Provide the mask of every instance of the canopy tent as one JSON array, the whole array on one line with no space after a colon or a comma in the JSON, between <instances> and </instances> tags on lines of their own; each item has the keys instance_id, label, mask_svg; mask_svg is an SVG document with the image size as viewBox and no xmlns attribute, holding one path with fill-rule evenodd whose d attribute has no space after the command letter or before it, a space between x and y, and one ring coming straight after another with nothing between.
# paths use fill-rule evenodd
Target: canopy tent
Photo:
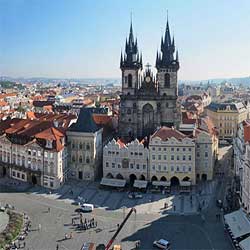
<instances>
[{"instance_id":1,"label":"canopy tent","mask_svg":"<svg viewBox=\"0 0 250 250\"><path fill-rule=\"evenodd\" d=\"M153 186L157 186L170 187L171 185L170 181L153 181L152 184Z\"/></svg>"},{"instance_id":2,"label":"canopy tent","mask_svg":"<svg viewBox=\"0 0 250 250\"><path fill-rule=\"evenodd\" d=\"M250 233L250 222L246 215L241 208L238 210L228 214L224 215L225 223L228 224L229 227L234 237L237 238L245 235L249 233Z\"/></svg>"},{"instance_id":3,"label":"canopy tent","mask_svg":"<svg viewBox=\"0 0 250 250\"><path fill-rule=\"evenodd\" d=\"M239 242L239 245L242 250L249 250L250 248L250 236L245 239Z\"/></svg>"},{"instance_id":4,"label":"canopy tent","mask_svg":"<svg viewBox=\"0 0 250 250\"><path fill-rule=\"evenodd\" d=\"M100 184L102 185L114 187L125 187L126 183L126 180L120 179L106 178L102 178L101 182Z\"/></svg>"},{"instance_id":5,"label":"canopy tent","mask_svg":"<svg viewBox=\"0 0 250 250\"><path fill-rule=\"evenodd\" d=\"M135 180L133 186L133 187L140 188L146 188L148 183L147 181L143 180Z\"/></svg>"}]
</instances>

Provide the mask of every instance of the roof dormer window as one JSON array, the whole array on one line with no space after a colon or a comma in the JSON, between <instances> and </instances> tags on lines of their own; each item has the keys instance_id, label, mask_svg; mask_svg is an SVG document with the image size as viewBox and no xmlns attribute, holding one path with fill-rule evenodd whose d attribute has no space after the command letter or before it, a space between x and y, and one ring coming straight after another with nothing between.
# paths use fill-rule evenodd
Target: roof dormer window
<instances>
[{"instance_id":1,"label":"roof dormer window","mask_svg":"<svg viewBox=\"0 0 250 250\"><path fill-rule=\"evenodd\" d=\"M46 140L46 148L52 148L52 141L50 140Z\"/></svg>"}]
</instances>

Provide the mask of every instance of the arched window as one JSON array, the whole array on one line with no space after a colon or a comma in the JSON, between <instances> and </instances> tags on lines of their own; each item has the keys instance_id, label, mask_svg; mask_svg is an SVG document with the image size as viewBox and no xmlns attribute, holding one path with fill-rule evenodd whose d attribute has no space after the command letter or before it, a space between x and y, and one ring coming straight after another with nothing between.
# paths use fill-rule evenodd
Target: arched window
<instances>
[{"instance_id":1,"label":"arched window","mask_svg":"<svg viewBox=\"0 0 250 250\"><path fill-rule=\"evenodd\" d=\"M170 76L167 72L164 77L164 84L165 88L170 88Z\"/></svg>"},{"instance_id":2,"label":"arched window","mask_svg":"<svg viewBox=\"0 0 250 250\"><path fill-rule=\"evenodd\" d=\"M128 87L131 88L132 88L132 75L130 73L128 76Z\"/></svg>"}]
</instances>

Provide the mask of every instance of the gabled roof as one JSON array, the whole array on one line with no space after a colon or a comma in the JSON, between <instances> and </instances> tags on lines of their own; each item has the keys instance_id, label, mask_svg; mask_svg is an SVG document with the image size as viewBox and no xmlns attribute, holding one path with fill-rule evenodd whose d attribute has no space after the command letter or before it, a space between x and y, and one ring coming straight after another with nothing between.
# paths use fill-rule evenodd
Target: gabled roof
<instances>
[{"instance_id":1,"label":"gabled roof","mask_svg":"<svg viewBox=\"0 0 250 250\"><path fill-rule=\"evenodd\" d=\"M52 141L57 140L65 136L64 135L64 134L55 128L53 127L51 127L41 132L36 134L35 137L39 139L43 139L50 140Z\"/></svg>"},{"instance_id":2,"label":"gabled roof","mask_svg":"<svg viewBox=\"0 0 250 250\"><path fill-rule=\"evenodd\" d=\"M173 137L174 138L178 140L182 140L182 139L186 138L186 135L185 135L179 131L173 128L171 128L163 126L152 135L152 138L157 137L161 138L161 140L165 141Z\"/></svg>"},{"instance_id":3,"label":"gabled roof","mask_svg":"<svg viewBox=\"0 0 250 250\"><path fill-rule=\"evenodd\" d=\"M78 117L77 122L72 124L68 130L69 131L76 132L89 133L93 133L99 130L98 126L96 124L93 119L91 109L87 108L81 108L80 113Z\"/></svg>"}]
</instances>

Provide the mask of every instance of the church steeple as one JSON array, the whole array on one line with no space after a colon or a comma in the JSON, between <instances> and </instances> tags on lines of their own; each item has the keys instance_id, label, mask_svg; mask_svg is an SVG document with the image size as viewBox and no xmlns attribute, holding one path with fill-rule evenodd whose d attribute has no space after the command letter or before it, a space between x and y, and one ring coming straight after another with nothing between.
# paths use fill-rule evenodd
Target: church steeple
<instances>
[{"instance_id":1,"label":"church steeple","mask_svg":"<svg viewBox=\"0 0 250 250\"><path fill-rule=\"evenodd\" d=\"M132 19L131 21L129 35L128 39L126 39L125 46L125 51L122 63L121 62L120 67L121 69L130 68L142 68L142 63L139 55L137 42L137 38L134 38L133 30Z\"/></svg>"},{"instance_id":2,"label":"church steeple","mask_svg":"<svg viewBox=\"0 0 250 250\"><path fill-rule=\"evenodd\" d=\"M175 42L174 35L172 39L171 38L170 30L169 26L169 22L167 18L166 31L165 29L164 41L162 37L161 42L161 50L159 54L157 55L158 59L158 61L156 58L156 67L157 69L162 68L174 67L177 71L179 68L179 63L174 58L175 46Z\"/></svg>"}]
</instances>

